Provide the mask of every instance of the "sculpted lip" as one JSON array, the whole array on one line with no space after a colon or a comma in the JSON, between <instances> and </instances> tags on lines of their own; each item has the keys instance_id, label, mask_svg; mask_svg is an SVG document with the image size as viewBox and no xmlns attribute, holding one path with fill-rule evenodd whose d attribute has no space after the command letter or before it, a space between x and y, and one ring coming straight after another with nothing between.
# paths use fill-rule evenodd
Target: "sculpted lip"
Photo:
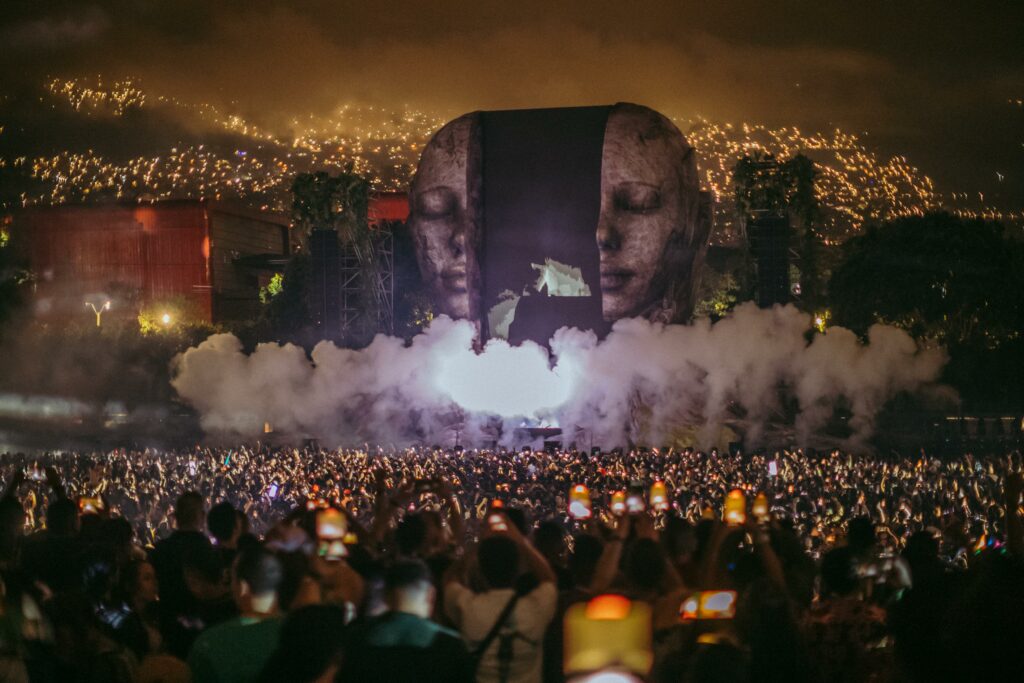
<instances>
[{"instance_id":1,"label":"sculpted lip","mask_svg":"<svg viewBox=\"0 0 1024 683\"><path fill-rule=\"evenodd\" d=\"M442 272L441 277L445 289L452 292L463 292L467 291L467 282L465 270L459 269L450 269Z\"/></svg>"},{"instance_id":2,"label":"sculpted lip","mask_svg":"<svg viewBox=\"0 0 1024 683\"><path fill-rule=\"evenodd\" d=\"M635 274L635 272L629 269L612 267L602 267L600 271L600 283L602 291L607 292L614 292L622 289Z\"/></svg>"}]
</instances>

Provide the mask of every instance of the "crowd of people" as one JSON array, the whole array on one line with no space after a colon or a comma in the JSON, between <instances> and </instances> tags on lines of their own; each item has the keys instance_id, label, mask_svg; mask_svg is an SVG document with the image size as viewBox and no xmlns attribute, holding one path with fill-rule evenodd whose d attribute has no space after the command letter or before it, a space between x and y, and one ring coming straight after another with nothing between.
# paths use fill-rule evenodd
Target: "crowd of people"
<instances>
[{"instance_id":1,"label":"crowd of people","mask_svg":"<svg viewBox=\"0 0 1024 683\"><path fill-rule=\"evenodd\" d=\"M712 681L880 681L995 680L1016 663L1014 646L1024 635L1024 533L1021 500L1023 458L1019 452L948 458L786 450L751 453L666 449L603 452L412 449L405 450L254 447L1 455L4 492L0 509L0 681L472 681L508 683L575 680Z\"/></svg>"}]
</instances>

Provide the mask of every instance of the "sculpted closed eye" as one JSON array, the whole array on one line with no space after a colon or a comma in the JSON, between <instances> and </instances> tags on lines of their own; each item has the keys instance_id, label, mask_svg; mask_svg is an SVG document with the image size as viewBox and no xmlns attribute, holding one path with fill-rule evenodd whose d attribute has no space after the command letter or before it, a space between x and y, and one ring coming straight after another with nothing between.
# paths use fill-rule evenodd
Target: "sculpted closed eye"
<instances>
[{"instance_id":1,"label":"sculpted closed eye","mask_svg":"<svg viewBox=\"0 0 1024 683\"><path fill-rule=\"evenodd\" d=\"M457 203L456 194L448 187L440 187L422 192L417 194L415 202L416 213L424 219L437 219L446 217L454 213Z\"/></svg>"},{"instance_id":2,"label":"sculpted closed eye","mask_svg":"<svg viewBox=\"0 0 1024 683\"><path fill-rule=\"evenodd\" d=\"M644 214L654 212L661 208L662 202L660 189L656 186L645 183L635 182L626 182L616 186L614 190L614 205L619 211Z\"/></svg>"}]
</instances>

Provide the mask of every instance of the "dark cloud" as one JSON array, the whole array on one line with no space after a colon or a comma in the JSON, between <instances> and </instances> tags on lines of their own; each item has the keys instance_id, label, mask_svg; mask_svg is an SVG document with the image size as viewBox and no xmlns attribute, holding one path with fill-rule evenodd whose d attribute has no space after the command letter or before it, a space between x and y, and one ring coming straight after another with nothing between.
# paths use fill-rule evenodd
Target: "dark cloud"
<instances>
[{"instance_id":1,"label":"dark cloud","mask_svg":"<svg viewBox=\"0 0 1024 683\"><path fill-rule=\"evenodd\" d=\"M6 81L55 73L141 76L149 86L190 99L236 104L250 116L281 126L295 116L353 102L397 107L406 104L452 115L473 109L590 104L633 99L679 117L705 116L724 121L754 121L827 130L837 126L856 132L868 131L888 153L905 153L941 179L963 188L995 180L995 170L1015 175L1017 188L1024 188L1024 127L1007 99L1024 96L1024 2L977 8L966 3L919 2L813 3L798 0L647 3L594 0L576 3L411 2L366 3L355 0L218 0L108 0L81 7L81 2L14 3L0 10L6 36L22 36L22 45L63 45L44 53L12 50L0 55L0 78ZM1015 139L985 138L987 131Z\"/></svg>"},{"instance_id":2,"label":"dark cloud","mask_svg":"<svg viewBox=\"0 0 1024 683\"><path fill-rule=\"evenodd\" d=\"M103 10L95 6L86 6L76 10L15 22L0 31L0 42L12 50L34 53L41 51L50 51L95 42L104 35L111 25L109 18Z\"/></svg>"}]
</instances>

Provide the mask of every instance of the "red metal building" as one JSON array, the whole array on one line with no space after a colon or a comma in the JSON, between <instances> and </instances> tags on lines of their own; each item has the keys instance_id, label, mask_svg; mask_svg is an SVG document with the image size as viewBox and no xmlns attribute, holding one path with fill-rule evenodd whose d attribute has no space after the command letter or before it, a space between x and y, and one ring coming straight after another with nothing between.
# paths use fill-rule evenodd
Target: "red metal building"
<instances>
[{"instance_id":1,"label":"red metal building","mask_svg":"<svg viewBox=\"0 0 1024 683\"><path fill-rule=\"evenodd\" d=\"M383 222L406 222L409 214L408 194L400 192L381 192L373 194L370 198L368 208L368 220L371 225Z\"/></svg>"},{"instance_id":2,"label":"red metal building","mask_svg":"<svg viewBox=\"0 0 1024 683\"><path fill-rule=\"evenodd\" d=\"M255 314L261 278L269 278L235 262L243 256L270 255L286 259L289 253L289 221L283 216L252 211L225 203L199 200L140 204L76 205L25 209L14 216L12 235L19 251L26 256L36 276L36 309L43 314L80 314L83 300L126 296L141 304L183 298L192 303L198 317L210 321L242 319Z\"/></svg>"}]
</instances>

